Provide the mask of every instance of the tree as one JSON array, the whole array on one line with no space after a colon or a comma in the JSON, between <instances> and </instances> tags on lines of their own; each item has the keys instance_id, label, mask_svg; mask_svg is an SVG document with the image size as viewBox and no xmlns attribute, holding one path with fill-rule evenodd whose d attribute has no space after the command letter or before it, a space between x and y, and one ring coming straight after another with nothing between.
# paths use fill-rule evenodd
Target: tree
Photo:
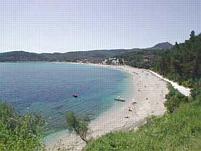
<instances>
[{"instance_id":1,"label":"tree","mask_svg":"<svg viewBox=\"0 0 201 151\"><path fill-rule=\"evenodd\" d=\"M82 118L80 118L76 116L75 115L73 112L67 112L66 116L67 126L67 127L69 131L73 131L78 135L79 135L80 138L87 143L88 143L87 137L88 127L89 120Z\"/></svg>"},{"instance_id":2,"label":"tree","mask_svg":"<svg viewBox=\"0 0 201 151\"><path fill-rule=\"evenodd\" d=\"M193 31L195 30L191 31L190 38L191 39L193 40L195 36L195 31Z\"/></svg>"},{"instance_id":3,"label":"tree","mask_svg":"<svg viewBox=\"0 0 201 151\"><path fill-rule=\"evenodd\" d=\"M122 65L124 64L124 60L121 58L119 58L119 64Z\"/></svg>"},{"instance_id":4,"label":"tree","mask_svg":"<svg viewBox=\"0 0 201 151\"><path fill-rule=\"evenodd\" d=\"M175 43L176 49L179 49L179 44L177 42Z\"/></svg>"}]
</instances>

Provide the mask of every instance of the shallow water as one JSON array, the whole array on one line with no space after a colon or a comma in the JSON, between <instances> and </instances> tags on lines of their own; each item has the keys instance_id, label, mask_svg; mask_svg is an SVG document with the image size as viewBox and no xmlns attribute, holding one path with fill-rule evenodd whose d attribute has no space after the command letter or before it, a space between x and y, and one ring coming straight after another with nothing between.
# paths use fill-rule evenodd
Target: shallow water
<instances>
[{"instance_id":1,"label":"shallow water","mask_svg":"<svg viewBox=\"0 0 201 151\"><path fill-rule=\"evenodd\" d=\"M40 113L44 117L47 122L46 133L51 133L56 131L65 129L66 122L65 121L65 113L68 111L72 111L79 115L88 116L92 119L94 119L113 105L115 97L120 96L125 97L129 96L129 92L130 76L123 72L107 68L100 67L82 64L58 63L31 62L29 63L0 63L0 99L7 102L11 103L19 113L23 114L29 112ZM78 94L78 98L74 98L72 94Z\"/></svg>"}]
</instances>

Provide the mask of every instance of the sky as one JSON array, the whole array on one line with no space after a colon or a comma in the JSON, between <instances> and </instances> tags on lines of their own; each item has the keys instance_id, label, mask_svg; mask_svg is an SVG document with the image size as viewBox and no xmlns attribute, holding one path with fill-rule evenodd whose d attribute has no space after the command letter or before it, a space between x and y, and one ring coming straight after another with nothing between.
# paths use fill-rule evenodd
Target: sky
<instances>
[{"instance_id":1,"label":"sky","mask_svg":"<svg viewBox=\"0 0 201 151\"><path fill-rule=\"evenodd\" d=\"M189 37L191 30L195 30L197 34L201 32L201 0L0 0L0 52L22 50L32 52L61 52L89 50L104 49L129 48L145 48L150 47L160 42L170 42L174 44L176 42L182 42Z\"/></svg>"}]
</instances>

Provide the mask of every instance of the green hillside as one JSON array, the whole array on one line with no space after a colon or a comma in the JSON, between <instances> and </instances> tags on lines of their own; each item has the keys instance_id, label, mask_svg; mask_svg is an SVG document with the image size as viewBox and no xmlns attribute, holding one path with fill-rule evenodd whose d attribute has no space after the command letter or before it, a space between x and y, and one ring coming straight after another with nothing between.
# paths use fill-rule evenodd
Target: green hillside
<instances>
[{"instance_id":1,"label":"green hillside","mask_svg":"<svg viewBox=\"0 0 201 151\"><path fill-rule=\"evenodd\" d=\"M155 70L169 78L179 82L185 85L193 86L193 84L199 84L200 86L201 80L200 82L201 74L201 34L197 36L196 37L193 30L190 36L190 39L185 41L185 43L178 44L176 43L174 47L169 51L167 51L160 56L154 67Z\"/></svg>"}]
</instances>

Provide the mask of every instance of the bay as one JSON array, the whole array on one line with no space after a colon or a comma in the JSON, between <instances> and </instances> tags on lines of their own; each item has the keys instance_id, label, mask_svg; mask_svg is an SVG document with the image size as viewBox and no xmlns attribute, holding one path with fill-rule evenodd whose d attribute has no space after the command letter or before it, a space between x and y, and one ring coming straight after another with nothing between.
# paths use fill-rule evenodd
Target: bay
<instances>
[{"instance_id":1,"label":"bay","mask_svg":"<svg viewBox=\"0 0 201 151\"><path fill-rule=\"evenodd\" d=\"M129 84L131 79L129 75L120 71L108 68L88 65L86 64L58 63L40 62L26 62L22 63L0 63L0 100L5 101L14 106L17 111L21 114L29 113L30 112L39 114L43 116L47 123L45 133L51 133L62 130L66 128L65 114L69 111L75 112L78 116L88 116L92 120L99 116L102 113L110 108L114 104L114 99L118 96L127 97L129 93L128 89L130 89ZM79 96L76 98L72 96L74 94Z\"/></svg>"}]
</instances>

